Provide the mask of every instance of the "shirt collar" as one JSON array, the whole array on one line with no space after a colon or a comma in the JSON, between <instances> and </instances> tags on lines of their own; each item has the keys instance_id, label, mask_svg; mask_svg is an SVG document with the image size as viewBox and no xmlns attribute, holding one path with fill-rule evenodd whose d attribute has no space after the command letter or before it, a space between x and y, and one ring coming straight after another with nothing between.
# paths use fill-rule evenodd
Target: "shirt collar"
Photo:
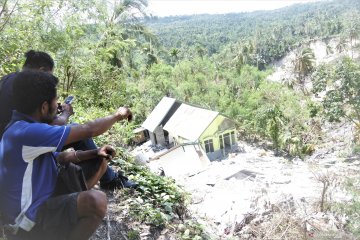
<instances>
[{"instance_id":1,"label":"shirt collar","mask_svg":"<svg viewBox=\"0 0 360 240\"><path fill-rule=\"evenodd\" d=\"M27 122L33 123L37 122L39 121L37 121L33 118L30 116L19 112L15 110L13 110L12 115L11 122L13 122L23 120Z\"/></svg>"}]
</instances>

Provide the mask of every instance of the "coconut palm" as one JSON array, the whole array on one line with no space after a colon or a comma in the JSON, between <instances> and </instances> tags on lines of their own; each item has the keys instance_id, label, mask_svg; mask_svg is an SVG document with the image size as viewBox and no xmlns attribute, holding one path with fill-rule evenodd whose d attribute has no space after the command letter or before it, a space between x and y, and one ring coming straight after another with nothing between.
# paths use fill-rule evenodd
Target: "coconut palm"
<instances>
[{"instance_id":1,"label":"coconut palm","mask_svg":"<svg viewBox=\"0 0 360 240\"><path fill-rule=\"evenodd\" d=\"M111 24L123 24L130 25L128 24L138 23L139 18L145 16L146 16L145 8L149 5L148 4L147 0L116 0L114 1L107 1L104 3L108 8L109 9L108 16L108 23Z\"/></svg>"},{"instance_id":2,"label":"coconut palm","mask_svg":"<svg viewBox=\"0 0 360 240\"><path fill-rule=\"evenodd\" d=\"M170 52L170 56L173 58L174 62L175 63L178 59L180 51L180 50L176 48L172 48Z\"/></svg>"},{"instance_id":3,"label":"coconut palm","mask_svg":"<svg viewBox=\"0 0 360 240\"><path fill-rule=\"evenodd\" d=\"M255 50L253 49L255 49L252 43L250 42L246 43L248 44L241 45L239 46L235 56L233 60L235 63L238 72L240 72L243 65L250 64L251 60L251 58Z\"/></svg>"},{"instance_id":4,"label":"coconut palm","mask_svg":"<svg viewBox=\"0 0 360 240\"><path fill-rule=\"evenodd\" d=\"M302 90L304 90L305 78L313 69L314 67L314 63L315 57L314 53L312 49L307 47L308 48L299 49L296 54L294 61L294 70L298 75L298 80L300 87L301 85Z\"/></svg>"},{"instance_id":5,"label":"coconut palm","mask_svg":"<svg viewBox=\"0 0 360 240\"><path fill-rule=\"evenodd\" d=\"M99 42L99 46L108 48L113 50L110 53L111 64L122 68L125 62L129 66L134 67L133 59L131 58L133 54L133 50L136 46L141 47L142 42L138 41L132 42L128 45L128 41L133 41L129 39L140 37L141 35L149 44L149 50L146 54L150 63L157 61L152 51L153 45L158 46L158 41L156 36L140 23L142 17L146 16L145 10L148 4L147 0L118 0L110 1L100 0L97 2L102 4L102 17L105 21L105 28ZM122 42L121 46L127 46L125 47L118 47L113 43L121 41Z\"/></svg>"},{"instance_id":6,"label":"coconut palm","mask_svg":"<svg viewBox=\"0 0 360 240\"><path fill-rule=\"evenodd\" d=\"M197 45L196 48L196 52L200 58L201 57L203 60L203 56L204 57L206 53L206 49L202 46L201 45Z\"/></svg>"},{"instance_id":7,"label":"coconut palm","mask_svg":"<svg viewBox=\"0 0 360 240\"><path fill-rule=\"evenodd\" d=\"M340 38L335 48L336 48L337 52L340 53L346 50L347 46L347 42L346 42L345 38Z\"/></svg>"},{"instance_id":8,"label":"coconut palm","mask_svg":"<svg viewBox=\"0 0 360 240\"><path fill-rule=\"evenodd\" d=\"M349 30L350 45L351 53L351 58L353 58L353 48L356 43L356 39L358 38L358 32L355 26L352 26ZM354 41L354 45L353 43Z\"/></svg>"},{"instance_id":9,"label":"coconut palm","mask_svg":"<svg viewBox=\"0 0 360 240\"><path fill-rule=\"evenodd\" d=\"M274 145L274 147L276 155L277 155L280 147L280 140L281 136L283 133L283 128L285 124L286 120L287 121L283 113L278 105L274 105L276 106L263 106L263 108L258 110L260 111L259 112L256 117L259 125L259 127L266 129L266 133L271 139Z\"/></svg>"},{"instance_id":10,"label":"coconut palm","mask_svg":"<svg viewBox=\"0 0 360 240\"><path fill-rule=\"evenodd\" d=\"M146 64L147 68L150 68L153 64L158 63L159 60L156 53L154 51L152 47L151 49L151 45L145 44L143 47L142 51L147 57Z\"/></svg>"}]
</instances>

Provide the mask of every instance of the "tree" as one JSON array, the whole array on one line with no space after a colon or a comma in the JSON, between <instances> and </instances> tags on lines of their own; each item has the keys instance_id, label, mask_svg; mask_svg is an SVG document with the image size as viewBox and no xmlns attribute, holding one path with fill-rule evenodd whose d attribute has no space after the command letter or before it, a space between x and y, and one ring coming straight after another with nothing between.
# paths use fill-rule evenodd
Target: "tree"
<instances>
[{"instance_id":1,"label":"tree","mask_svg":"<svg viewBox=\"0 0 360 240\"><path fill-rule=\"evenodd\" d=\"M142 51L146 56L147 57L146 62L146 66L148 69L154 64L158 63L159 60L158 57L154 51L151 47L151 45L149 45L145 44L145 45L142 50Z\"/></svg>"},{"instance_id":2,"label":"tree","mask_svg":"<svg viewBox=\"0 0 360 240\"><path fill-rule=\"evenodd\" d=\"M349 58L345 58L336 65L335 69L326 85L322 84L323 87L319 89L322 90L326 88L331 89L326 92L325 98L323 102L324 110L326 115L330 121L339 121L344 118L353 122L357 126L359 126L360 120L360 80L360 65L351 59Z\"/></svg>"},{"instance_id":3,"label":"tree","mask_svg":"<svg viewBox=\"0 0 360 240\"><path fill-rule=\"evenodd\" d=\"M274 148L276 152L276 154L278 154L280 142L280 136L282 132L282 129L286 120L284 117L284 115L277 104L275 106L267 108L262 111L258 117L261 124L266 130L267 128L267 133L270 137L274 145Z\"/></svg>"},{"instance_id":4,"label":"tree","mask_svg":"<svg viewBox=\"0 0 360 240\"><path fill-rule=\"evenodd\" d=\"M325 38L324 41L326 45L326 55L329 55L334 53L331 45L330 44L330 38Z\"/></svg>"},{"instance_id":5,"label":"tree","mask_svg":"<svg viewBox=\"0 0 360 240\"><path fill-rule=\"evenodd\" d=\"M298 50L295 56L294 65L294 72L298 74L298 78L299 84L302 90L304 91L305 86L305 76L313 70L314 66L315 55L311 48L304 48Z\"/></svg>"},{"instance_id":6,"label":"tree","mask_svg":"<svg viewBox=\"0 0 360 240\"><path fill-rule=\"evenodd\" d=\"M180 50L176 48L172 48L170 52L170 56L172 57L174 65L178 60L178 56L179 57Z\"/></svg>"},{"instance_id":7,"label":"tree","mask_svg":"<svg viewBox=\"0 0 360 240\"><path fill-rule=\"evenodd\" d=\"M312 91L315 95L316 96L321 92L326 91L328 82L330 80L331 76L331 67L325 64L322 64L318 66L316 70L313 74L311 78L313 87Z\"/></svg>"},{"instance_id":8,"label":"tree","mask_svg":"<svg viewBox=\"0 0 360 240\"><path fill-rule=\"evenodd\" d=\"M9 21L13 14L18 4L18 1L16 1L11 7L10 5L8 1L9 0L2 0L4 1L0 1L0 33L1 33L9 22Z\"/></svg>"},{"instance_id":9,"label":"tree","mask_svg":"<svg viewBox=\"0 0 360 240\"><path fill-rule=\"evenodd\" d=\"M340 37L336 46L337 47L335 47L338 53L341 53L346 50L347 46L347 42L345 38L344 37Z\"/></svg>"},{"instance_id":10,"label":"tree","mask_svg":"<svg viewBox=\"0 0 360 240\"><path fill-rule=\"evenodd\" d=\"M196 52L199 57L203 58L206 52L206 51L203 46L202 46L198 44L197 46L196 44L195 50L196 48Z\"/></svg>"},{"instance_id":11,"label":"tree","mask_svg":"<svg viewBox=\"0 0 360 240\"><path fill-rule=\"evenodd\" d=\"M358 11L351 11L348 15L347 23L346 32L349 38L351 52L351 56L353 59L353 48L356 44L356 41L359 36L358 31L359 33L360 28L360 24L359 23L360 19L360 15Z\"/></svg>"}]
</instances>

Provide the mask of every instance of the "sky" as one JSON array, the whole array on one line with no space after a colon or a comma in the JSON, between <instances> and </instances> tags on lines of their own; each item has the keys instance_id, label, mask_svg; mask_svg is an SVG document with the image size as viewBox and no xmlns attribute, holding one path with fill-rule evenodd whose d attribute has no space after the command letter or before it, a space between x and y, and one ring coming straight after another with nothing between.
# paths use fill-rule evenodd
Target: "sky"
<instances>
[{"instance_id":1,"label":"sky","mask_svg":"<svg viewBox=\"0 0 360 240\"><path fill-rule=\"evenodd\" d=\"M200 14L207 13L212 14L216 14L236 12L249 12L257 10L271 10L287 6L298 3L305 3L312 2L320 0L149 0L149 5L148 10L152 15L161 17L166 16Z\"/></svg>"}]
</instances>

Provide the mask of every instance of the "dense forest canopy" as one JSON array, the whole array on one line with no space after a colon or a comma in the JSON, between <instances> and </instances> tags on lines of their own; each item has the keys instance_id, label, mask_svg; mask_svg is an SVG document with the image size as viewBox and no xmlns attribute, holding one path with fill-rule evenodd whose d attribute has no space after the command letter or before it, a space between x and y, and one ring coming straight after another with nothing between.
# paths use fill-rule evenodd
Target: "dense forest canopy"
<instances>
[{"instance_id":1,"label":"dense forest canopy","mask_svg":"<svg viewBox=\"0 0 360 240\"><path fill-rule=\"evenodd\" d=\"M359 32L359 18L360 2L356 1L347 0L343 1L321 1L313 3L299 4L272 11L259 11L247 13L239 13L215 15L206 15L178 16L159 18L153 18L146 21L145 24L156 33L167 52L173 48L179 49L179 56L186 58L192 57L196 54L205 54L210 56L231 49L232 53L242 51L245 53L250 53L254 55L249 61L260 63L263 66L284 56L285 53L307 40L319 38L326 38L352 32Z\"/></svg>"},{"instance_id":2,"label":"dense forest canopy","mask_svg":"<svg viewBox=\"0 0 360 240\"><path fill-rule=\"evenodd\" d=\"M314 129L326 119L341 120L341 109L331 116L330 106L342 104L340 97L328 97L325 103L314 102L306 91L297 91L293 83L288 85L269 81L265 78L273 71L269 65L292 50L298 49L294 70L298 73L294 84L304 85L305 79L313 73L319 78L323 73L318 71L313 60L314 54L306 47L313 39L320 39L326 42L337 38L339 52L357 48L358 33L360 28L360 2L347 0L327 1L296 5L276 10L234 14L181 16L160 18L149 18L146 14L147 0L118 0L110 2L103 0L80 1L36 0L27 1L1 0L0 5L0 73L3 75L21 68L23 53L32 48L49 52L56 60L55 74L61 78L60 89L63 97L70 93L76 96L78 113L75 120L81 122L111 110L120 105L129 105L137 116L133 124L115 130L125 133L125 138L117 139L113 132L108 133L119 143L128 143L131 138L131 130L142 122L162 97L167 96L218 111L237 121L240 136L271 141L274 148L295 155L311 154L319 135ZM350 59L339 66L334 74L330 65L327 83L336 82L349 68L357 69L356 59ZM354 103L342 110L348 118L358 123L359 118L352 117L357 111L358 105ZM345 97L350 90L344 87L341 96ZM348 76L351 83L355 76ZM105 135L97 141L104 141Z\"/></svg>"}]
</instances>

